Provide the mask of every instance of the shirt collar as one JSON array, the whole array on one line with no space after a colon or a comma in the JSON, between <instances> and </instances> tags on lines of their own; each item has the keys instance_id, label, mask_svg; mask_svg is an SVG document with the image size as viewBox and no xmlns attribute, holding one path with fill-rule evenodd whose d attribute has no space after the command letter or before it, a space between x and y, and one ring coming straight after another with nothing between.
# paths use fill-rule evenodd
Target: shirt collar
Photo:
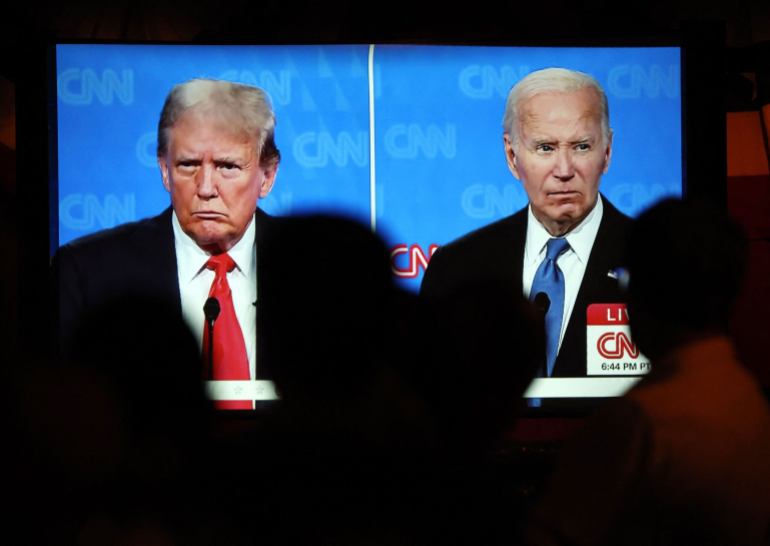
<instances>
[{"instance_id":1,"label":"shirt collar","mask_svg":"<svg viewBox=\"0 0 770 546\"><path fill-rule=\"evenodd\" d=\"M182 228L175 211L172 212L172 223L178 260L178 267L180 274L180 278L189 281L196 277L204 268L211 254L200 248L197 244ZM243 236L228 252L236 265L236 269L248 277L252 275L255 264L253 258L255 250L255 222L253 217Z\"/></svg>"},{"instance_id":2,"label":"shirt collar","mask_svg":"<svg viewBox=\"0 0 770 546\"><path fill-rule=\"evenodd\" d=\"M573 252L581 263L587 263L603 214L603 207L601 195L598 195L596 204L585 218L565 236ZM528 219L524 259L526 263L536 263L542 261L547 242L552 236L535 217L530 203L528 207Z\"/></svg>"}]
</instances>

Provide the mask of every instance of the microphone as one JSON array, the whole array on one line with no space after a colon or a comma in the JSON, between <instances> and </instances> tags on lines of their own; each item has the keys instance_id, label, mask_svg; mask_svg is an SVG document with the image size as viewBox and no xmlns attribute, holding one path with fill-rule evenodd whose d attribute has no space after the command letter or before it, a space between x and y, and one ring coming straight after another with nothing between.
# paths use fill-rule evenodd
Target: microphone
<instances>
[{"instance_id":1,"label":"microphone","mask_svg":"<svg viewBox=\"0 0 770 546\"><path fill-rule=\"evenodd\" d=\"M207 321L212 327L214 322L218 316L221 310L221 308L217 298L213 297L209 297L206 301L203 307L204 314Z\"/></svg>"},{"instance_id":2,"label":"microphone","mask_svg":"<svg viewBox=\"0 0 770 546\"><path fill-rule=\"evenodd\" d=\"M209 336L208 353L207 358L208 370L207 379L213 379L213 363L214 331L213 329L215 321L220 313L221 309L218 299L214 297L209 297L204 304L203 309Z\"/></svg>"},{"instance_id":3,"label":"microphone","mask_svg":"<svg viewBox=\"0 0 770 546\"><path fill-rule=\"evenodd\" d=\"M544 292L538 292L535 296L533 301L536 308L537 309L545 315L549 309L551 302L549 296Z\"/></svg>"}]
</instances>

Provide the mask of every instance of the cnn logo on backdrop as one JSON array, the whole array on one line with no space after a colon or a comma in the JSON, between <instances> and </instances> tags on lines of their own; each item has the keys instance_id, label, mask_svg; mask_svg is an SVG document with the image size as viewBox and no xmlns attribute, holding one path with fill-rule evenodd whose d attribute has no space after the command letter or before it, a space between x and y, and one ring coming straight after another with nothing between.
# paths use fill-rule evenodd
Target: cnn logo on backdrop
<instances>
[{"instance_id":1,"label":"cnn logo on backdrop","mask_svg":"<svg viewBox=\"0 0 770 546\"><path fill-rule=\"evenodd\" d=\"M429 244L427 250L417 244L410 244L402 243L392 247L390 252L391 266L391 270L396 277L407 279L411 279L415 278L427 268L431 257L438 248L438 244Z\"/></svg>"}]
</instances>

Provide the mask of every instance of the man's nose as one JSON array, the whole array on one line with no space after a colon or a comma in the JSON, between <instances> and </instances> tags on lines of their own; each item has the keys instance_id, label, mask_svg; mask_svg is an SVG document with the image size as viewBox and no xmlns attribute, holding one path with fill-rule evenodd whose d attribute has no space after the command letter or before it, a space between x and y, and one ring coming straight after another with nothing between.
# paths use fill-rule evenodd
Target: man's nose
<instances>
[{"instance_id":1,"label":"man's nose","mask_svg":"<svg viewBox=\"0 0 770 546\"><path fill-rule=\"evenodd\" d=\"M555 177L562 181L567 181L574 177L574 161L572 155L571 150L560 149L556 155L556 161L553 173Z\"/></svg>"},{"instance_id":2,"label":"man's nose","mask_svg":"<svg viewBox=\"0 0 770 546\"><path fill-rule=\"evenodd\" d=\"M198 171L196 183L198 196L206 199L216 197L218 194L218 189L215 178L215 172L213 166L204 164Z\"/></svg>"}]
</instances>

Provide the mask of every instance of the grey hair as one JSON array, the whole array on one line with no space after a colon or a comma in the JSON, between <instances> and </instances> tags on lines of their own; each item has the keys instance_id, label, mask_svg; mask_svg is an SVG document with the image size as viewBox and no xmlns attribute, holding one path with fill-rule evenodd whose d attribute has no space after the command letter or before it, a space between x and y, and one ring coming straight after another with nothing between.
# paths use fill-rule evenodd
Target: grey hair
<instances>
[{"instance_id":1,"label":"grey hair","mask_svg":"<svg viewBox=\"0 0 770 546\"><path fill-rule=\"evenodd\" d=\"M530 73L512 87L507 98L505 112L503 119L503 131L516 141L517 137L516 127L519 121L520 107L525 101L541 93L556 92L572 92L587 88L595 89L598 97L601 114L601 125L605 141L609 140L611 132L609 121L609 109L607 97L603 89L596 79L585 73L563 68L551 67Z\"/></svg>"},{"instance_id":2,"label":"grey hair","mask_svg":"<svg viewBox=\"0 0 770 546\"><path fill-rule=\"evenodd\" d=\"M170 132L176 122L189 110L193 109L199 112L219 116L236 132L242 132L256 139L258 153L261 165L276 165L280 160L280 153L274 142L275 116L268 96L261 88L221 80L205 79L193 79L173 87L166 99L159 119L157 139L157 151L158 157L165 155L168 150Z\"/></svg>"}]
</instances>

